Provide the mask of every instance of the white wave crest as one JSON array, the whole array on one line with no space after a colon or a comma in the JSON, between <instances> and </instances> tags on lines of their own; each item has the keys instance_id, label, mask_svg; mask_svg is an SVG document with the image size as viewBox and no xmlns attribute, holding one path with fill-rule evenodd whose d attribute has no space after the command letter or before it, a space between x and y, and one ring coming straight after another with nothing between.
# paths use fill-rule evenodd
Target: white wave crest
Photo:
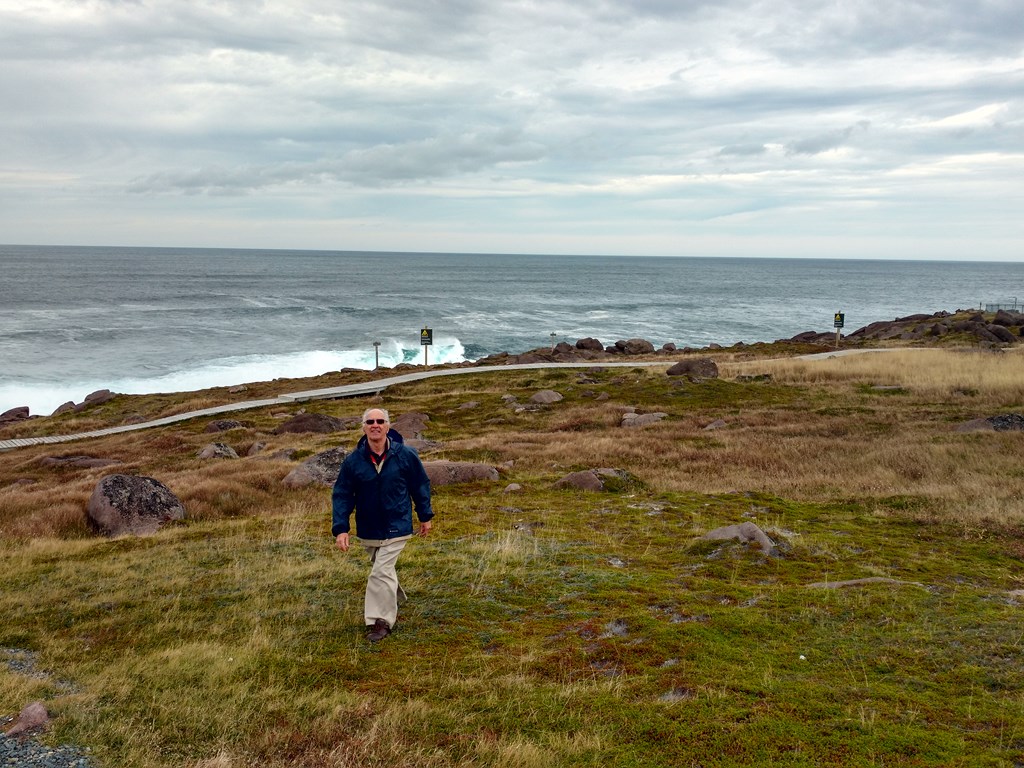
<instances>
[{"instance_id":1,"label":"white wave crest","mask_svg":"<svg viewBox=\"0 0 1024 768\"><path fill-rule=\"evenodd\" d=\"M373 370L375 362L375 350L371 344L368 349L348 350L316 350L274 355L247 355L213 360L192 369L173 370L156 376L113 376L105 379L98 375L73 381L20 382L16 381L0 382L0 414L13 407L28 406L32 415L48 415L65 402L80 402L91 392L106 389L123 394L148 394L166 392L182 392L282 378L306 378L345 368ZM396 339L383 339L378 351L380 367L389 368L404 362L416 364L424 362L422 346L410 346ZM463 344L455 337L436 337L427 354L429 365L466 361Z\"/></svg>"}]
</instances>

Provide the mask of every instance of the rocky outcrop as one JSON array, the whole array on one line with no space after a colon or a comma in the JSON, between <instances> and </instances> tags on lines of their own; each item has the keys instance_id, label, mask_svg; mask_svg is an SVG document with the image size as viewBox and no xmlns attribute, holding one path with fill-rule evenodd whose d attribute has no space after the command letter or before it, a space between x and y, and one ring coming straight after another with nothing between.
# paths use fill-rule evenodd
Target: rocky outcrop
<instances>
[{"instance_id":1,"label":"rocky outcrop","mask_svg":"<svg viewBox=\"0 0 1024 768\"><path fill-rule=\"evenodd\" d=\"M579 350L587 350L597 352L603 352L604 346L597 338L588 337L583 339L577 340L575 347Z\"/></svg>"},{"instance_id":2,"label":"rocky outcrop","mask_svg":"<svg viewBox=\"0 0 1024 768\"><path fill-rule=\"evenodd\" d=\"M934 314L917 314L896 318L892 321L875 322L854 331L846 336L846 342L898 340L905 341L925 341L953 336L987 346L1001 346L1021 341L1021 331L1024 326L1024 313L1000 310L988 317L982 312L959 310L955 313L941 312Z\"/></svg>"},{"instance_id":3,"label":"rocky outcrop","mask_svg":"<svg viewBox=\"0 0 1024 768\"><path fill-rule=\"evenodd\" d=\"M90 407L100 405L107 402L116 397L116 393L111 392L109 389L101 389L93 392L86 396L82 403L74 406L74 410L78 412L82 411Z\"/></svg>"},{"instance_id":4,"label":"rocky outcrop","mask_svg":"<svg viewBox=\"0 0 1024 768\"><path fill-rule=\"evenodd\" d=\"M89 525L103 535L110 537L125 535L148 535L154 533L167 522L185 518L185 509L179 499L162 483L151 477L114 474L100 480L89 499L86 512Z\"/></svg>"},{"instance_id":5,"label":"rocky outcrop","mask_svg":"<svg viewBox=\"0 0 1024 768\"><path fill-rule=\"evenodd\" d=\"M30 409L26 406L21 406L10 409L0 414L0 426L23 421L30 418Z\"/></svg>"},{"instance_id":6,"label":"rocky outcrop","mask_svg":"<svg viewBox=\"0 0 1024 768\"><path fill-rule=\"evenodd\" d=\"M717 365L711 358L702 357L683 360L675 364L666 371L668 376L683 376L691 380L701 380L718 378L719 372Z\"/></svg>"},{"instance_id":7,"label":"rocky outcrop","mask_svg":"<svg viewBox=\"0 0 1024 768\"><path fill-rule=\"evenodd\" d=\"M599 339L588 337L578 340L573 344L560 342L552 347L542 347L520 354L512 354L504 352L487 356L478 360L472 365L503 365L554 362L580 362L608 360L625 356L655 355L656 351L652 342L642 339L621 340L605 347ZM670 347L674 350L676 345L672 344L662 348Z\"/></svg>"},{"instance_id":8,"label":"rocky outcrop","mask_svg":"<svg viewBox=\"0 0 1024 768\"><path fill-rule=\"evenodd\" d=\"M1024 431L1024 415L1013 413L999 415L976 419L961 424L957 427L957 431L961 432L984 431Z\"/></svg>"},{"instance_id":9,"label":"rocky outcrop","mask_svg":"<svg viewBox=\"0 0 1024 768\"><path fill-rule=\"evenodd\" d=\"M274 434L299 433L332 433L347 430L358 424L359 419L342 419L325 414L313 413L303 413L292 417L285 421L274 430Z\"/></svg>"},{"instance_id":10,"label":"rocky outcrop","mask_svg":"<svg viewBox=\"0 0 1024 768\"><path fill-rule=\"evenodd\" d=\"M496 481L500 478L498 471L494 466L480 463L445 461L428 461L422 463L433 486L439 486L480 481Z\"/></svg>"},{"instance_id":11,"label":"rocky outcrop","mask_svg":"<svg viewBox=\"0 0 1024 768\"><path fill-rule=\"evenodd\" d=\"M282 484L290 488L300 488L315 484L331 487L336 480L342 463L348 454L348 449L337 447L317 454L298 465L282 480Z\"/></svg>"}]
</instances>

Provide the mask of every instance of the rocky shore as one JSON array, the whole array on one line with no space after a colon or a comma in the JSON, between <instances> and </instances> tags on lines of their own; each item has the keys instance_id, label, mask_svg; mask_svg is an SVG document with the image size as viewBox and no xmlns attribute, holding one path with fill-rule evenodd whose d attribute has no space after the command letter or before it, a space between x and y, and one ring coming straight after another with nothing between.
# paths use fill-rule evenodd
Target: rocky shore
<instances>
[{"instance_id":1,"label":"rocky shore","mask_svg":"<svg viewBox=\"0 0 1024 768\"><path fill-rule=\"evenodd\" d=\"M1018 344L1024 337L1024 313L1004 310L988 314L975 310L959 309L953 313L943 311L932 314L917 314L872 323L840 337L839 348L855 348L895 342L911 345L959 345L987 349L998 349ZM656 349L650 341L640 338L622 340L606 345L596 338L589 337L577 340L574 345L566 342L521 353L499 352L458 366L483 366L558 362L562 363L603 362L624 358L720 351L740 352L770 346L764 342L749 344L740 341L728 348L714 343L702 348L681 347L669 342ZM816 346L832 348L836 346L836 332L805 331L786 339L775 339L774 345L803 345L809 353ZM73 411L77 412L108 401L116 394L104 389L90 394L79 404L72 402L61 405L51 416ZM19 406L0 413L0 428L40 416L29 412L29 407ZM415 369L420 366L402 363L395 370ZM243 386L231 391L244 391Z\"/></svg>"},{"instance_id":2,"label":"rocky shore","mask_svg":"<svg viewBox=\"0 0 1024 768\"><path fill-rule=\"evenodd\" d=\"M932 314L916 314L872 323L840 337L840 348L853 348L871 346L886 342L899 342L911 345L930 344L960 345L983 348L997 349L1021 342L1024 335L1024 313L1003 310L987 315L979 311L958 309L955 313L943 311ZM670 342L657 349L652 343L643 339L621 340L606 346L593 337L577 340L575 345L562 342L550 348L539 348L520 354L504 352L481 358L474 365L515 364L545 362L567 362L606 361L630 356L669 355L724 350L737 351L766 346L763 342L749 344L739 342L728 348L715 343L702 348L680 347ZM805 331L786 339L777 339L773 344L812 345L835 348L836 332Z\"/></svg>"}]
</instances>

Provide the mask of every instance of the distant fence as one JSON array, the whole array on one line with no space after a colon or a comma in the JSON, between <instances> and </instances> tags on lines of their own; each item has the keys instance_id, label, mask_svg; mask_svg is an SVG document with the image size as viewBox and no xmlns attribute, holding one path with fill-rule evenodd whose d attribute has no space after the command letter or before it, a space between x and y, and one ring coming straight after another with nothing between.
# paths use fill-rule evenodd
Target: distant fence
<instances>
[{"instance_id":1,"label":"distant fence","mask_svg":"<svg viewBox=\"0 0 1024 768\"><path fill-rule=\"evenodd\" d=\"M985 313L994 313L1000 310L1004 310L1018 312L1024 310L1024 304L1018 303L1016 300L1011 303L997 304L985 304Z\"/></svg>"}]
</instances>

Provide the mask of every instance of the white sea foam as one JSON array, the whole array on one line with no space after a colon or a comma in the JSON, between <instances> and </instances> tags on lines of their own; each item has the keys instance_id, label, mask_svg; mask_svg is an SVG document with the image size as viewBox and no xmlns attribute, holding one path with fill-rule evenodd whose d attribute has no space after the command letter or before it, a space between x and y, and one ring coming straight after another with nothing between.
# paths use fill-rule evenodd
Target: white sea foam
<instances>
[{"instance_id":1,"label":"white sea foam","mask_svg":"<svg viewBox=\"0 0 1024 768\"><path fill-rule=\"evenodd\" d=\"M8 384L0 383L0 413L12 407L28 406L32 415L48 415L65 402L81 402L90 392L106 389L123 394L149 394L161 392L181 392L282 378L300 378L314 376L344 368L372 370L375 362L374 348L366 350L317 350L280 355L249 355L212 360L196 368L177 370L150 377L129 377L110 379L96 377L74 381L49 381L28 385L21 383ZM422 346L411 347L396 339L383 339L378 353L381 368L390 368L401 363L423 363ZM436 337L427 354L430 365L466 361L463 344L455 337ZM282 386L282 394L289 390Z\"/></svg>"}]
</instances>

